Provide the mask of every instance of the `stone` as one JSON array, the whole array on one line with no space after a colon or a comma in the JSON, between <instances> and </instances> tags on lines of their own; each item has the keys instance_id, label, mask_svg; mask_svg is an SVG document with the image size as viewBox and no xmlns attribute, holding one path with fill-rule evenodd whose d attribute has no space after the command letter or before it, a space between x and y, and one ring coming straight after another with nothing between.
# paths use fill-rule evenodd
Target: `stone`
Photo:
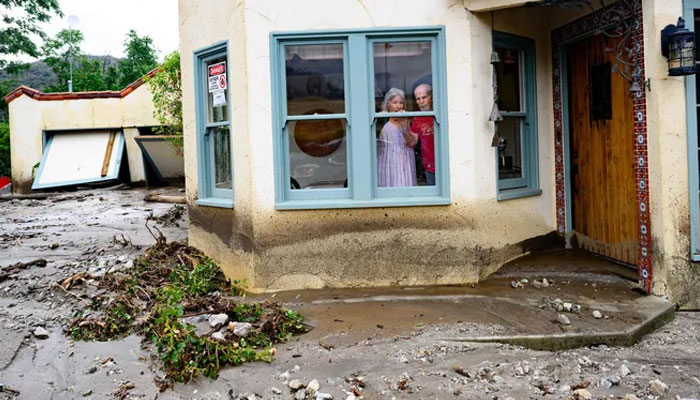
<instances>
[{"instance_id":1,"label":"stone","mask_svg":"<svg viewBox=\"0 0 700 400\"><path fill-rule=\"evenodd\" d=\"M286 371L279 375L279 379L284 382L285 382L289 381L291 374L290 376L290 372Z\"/></svg>"},{"instance_id":2,"label":"stone","mask_svg":"<svg viewBox=\"0 0 700 400\"><path fill-rule=\"evenodd\" d=\"M592 394L591 396L590 392L585 389L578 389L573 392L573 396L575 400L591 400L592 398Z\"/></svg>"},{"instance_id":3,"label":"stone","mask_svg":"<svg viewBox=\"0 0 700 400\"><path fill-rule=\"evenodd\" d=\"M304 385L301 380L297 379L292 379L294 380L289 381L288 386L291 390L296 391L304 387Z\"/></svg>"},{"instance_id":4,"label":"stone","mask_svg":"<svg viewBox=\"0 0 700 400\"><path fill-rule=\"evenodd\" d=\"M573 311L572 310L573 304L568 302L564 302L563 305L564 311L569 312Z\"/></svg>"},{"instance_id":5,"label":"stone","mask_svg":"<svg viewBox=\"0 0 700 400\"><path fill-rule=\"evenodd\" d=\"M668 385L657 379L650 381L648 385L648 389L649 393L655 396L662 396L668 389Z\"/></svg>"},{"instance_id":6,"label":"stone","mask_svg":"<svg viewBox=\"0 0 700 400\"><path fill-rule=\"evenodd\" d=\"M640 400L636 395L632 394L627 394L622 397L622 400Z\"/></svg>"},{"instance_id":7,"label":"stone","mask_svg":"<svg viewBox=\"0 0 700 400\"><path fill-rule=\"evenodd\" d=\"M315 399L318 400L332 400L333 398L333 396L331 394L327 393L317 392L315 396Z\"/></svg>"},{"instance_id":8,"label":"stone","mask_svg":"<svg viewBox=\"0 0 700 400\"><path fill-rule=\"evenodd\" d=\"M613 384L609 379L605 378L604 378L600 380L599 385L601 387L605 389L609 389L612 388Z\"/></svg>"},{"instance_id":9,"label":"stone","mask_svg":"<svg viewBox=\"0 0 700 400\"><path fill-rule=\"evenodd\" d=\"M242 322L234 322L233 333L238 336L241 337L247 337L250 333L252 329L252 325L250 323Z\"/></svg>"},{"instance_id":10,"label":"stone","mask_svg":"<svg viewBox=\"0 0 700 400\"><path fill-rule=\"evenodd\" d=\"M565 325L570 325L571 323L569 319L566 315L562 314L559 314L557 318L557 320L560 324Z\"/></svg>"},{"instance_id":11,"label":"stone","mask_svg":"<svg viewBox=\"0 0 700 400\"><path fill-rule=\"evenodd\" d=\"M577 304L574 304L572 307L572 312L578 314L581 312L581 305Z\"/></svg>"},{"instance_id":12,"label":"stone","mask_svg":"<svg viewBox=\"0 0 700 400\"><path fill-rule=\"evenodd\" d=\"M209 319L209 325L213 328L217 328L227 323L229 318L227 314L218 314L210 316Z\"/></svg>"},{"instance_id":13,"label":"stone","mask_svg":"<svg viewBox=\"0 0 700 400\"><path fill-rule=\"evenodd\" d=\"M513 280L512 282L511 280L511 287L514 288L521 288L525 286L521 283L517 281Z\"/></svg>"},{"instance_id":14,"label":"stone","mask_svg":"<svg viewBox=\"0 0 700 400\"><path fill-rule=\"evenodd\" d=\"M269 390L274 394L278 395L282 394L282 391L279 389L275 387L273 387Z\"/></svg>"},{"instance_id":15,"label":"stone","mask_svg":"<svg viewBox=\"0 0 700 400\"><path fill-rule=\"evenodd\" d=\"M33 334L36 338L41 339L47 339L49 336L49 332L45 329L42 327L38 327L33 331Z\"/></svg>"},{"instance_id":16,"label":"stone","mask_svg":"<svg viewBox=\"0 0 700 400\"><path fill-rule=\"evenodd\" d=\"M603 316L601 312L597 310L595 310L592 312L592 316L596 319L600 319L604 317Z\"/></svg>"},{"instance_id":17,"label":"stone","mask_svg":"<svg viewBox=\"0 0 700 400\"><path fill-rule=\"evenodd\" d=\"M548 287L550 286L550 282L545 278L543 278L542 281L542 286L544 287Z\"/></svg>"},{"instance_id":18,"label":"stone","mask_svg":"<svg viewBox=\"0 0 700 400\"><path fill-rule=\"evenodd\" d=\"M317 381L319 380L313 379L307 386L307 392L311 395L313 396L320 388L320 383Z\"/></svg>"},{"instance_id":19,"label":"stone","mask_svg":"<svg viewBox=\"0 0 700 400\"><path fill-rule=\"evenodd\" d=\"M211 338L217 341L221 342L226 340L224 334L218 331L213 333L212 332Z\"/></svg>"},{"instance_id":20,"label":"stone","mask_svg":"<svg viewBox=\"0 0 700 400\"><path fill-rule=\"evenodd\" d=\"M307 398L307 394L306 390L298 390L295 394L295 400L304 400Z\"/></svg>"},{"instance_id":21,"label":"stone","mask_svg":"<svg viewBox=\"0 0 700 400\"><path fill-rule=\"evenodd\" d=\"M626 364L622 364L619 369L619 373L621 377L625 377L631 374L631 372L629 368L628 368Z\"/></svg>"}]
</instances>

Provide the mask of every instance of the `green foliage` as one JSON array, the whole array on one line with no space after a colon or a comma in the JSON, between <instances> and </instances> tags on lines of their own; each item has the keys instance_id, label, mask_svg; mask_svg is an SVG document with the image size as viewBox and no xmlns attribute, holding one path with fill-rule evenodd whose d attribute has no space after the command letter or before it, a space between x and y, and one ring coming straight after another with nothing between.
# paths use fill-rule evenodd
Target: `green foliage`
<instances>
[{"instance_id":1,"label":"green foliage","mask_svg":"<svg viewBox=\"0 0 700 400\"><path fill-rule=\"evenodd\" d=\"M103 306L101 298L96 299L91 305L91 309L102 311L101 315L82 319L75 319L69 328L71 337L75 340L92 340L103 341L120 338L132 333L135 329L134 322L137 315L142 311L133 305L125 297L121 297Z\"/></svg>"},{"instance_id":2,"label":"green foliage","mask_svg":"<svg viewBox=\"0 0 700 400\"><path fill-rule=\"evenodd\" d=\"M0 176L11 176L10 149L10 143L9 124L6 122L0 122Z\"/></svg>"},{"instance_id":3,"label":"green foliage","mask_svg":"<svg viewBox=\"0 0 700 400\"><path fill-rule=\"evenodd\" d=\"M153 103L155 107L154 116L161 124L164 128L157 133L169 134L181 136L183 131L182 112L182 95L180 65L180 55L178 50L166 56L160 72L147 80L148 85L153 97ZM179 148L182 148L182 142L180 139L175 145Z\"/></svg>"},{"instance_id":4,"label":"green foliage","mask_svg":"<svg viewBox=\"0 0 700 400\"><path fill-rule=\"evenodd\" d=\"M38 38L45 39L46 35L41 25L49 21L53 15L62 16L58 0L0 0L0 8L2 12L2 25L0 25L0 68L6 68L10 72L16 72L26 66L22 63L9 61L7 57L16 56L29 56L35 58L39 56L39 49L34 40Z\"/></svg>"},{"instance_id":5,"label":"green foliage","mask_svg":"<svg viewBox=\"0 0 700 400\"><path fill-rule=\"evenodd\" d=\"M157 60L156 49L154 48L152 39L147 36L139 36L133 28L127 35L124 45L126 58L119 64L119 85L122 89L138 79L144 76L158 65Z\"/></svg>"},{"instance_id":6,"label":"green foliage","mask_svg":"<svg viewBox=\"0 0 700 400\"><path fill-rule=\"evenodd\" d=\"M210 259L205 259L203 262L197 263L192 270L183 265L179 265L174 268L169 277L171 281L179 286L189 296L194 296L201 295L218 290L222 285L225 279L218 266Z\"/></svg>"}]
</instances>

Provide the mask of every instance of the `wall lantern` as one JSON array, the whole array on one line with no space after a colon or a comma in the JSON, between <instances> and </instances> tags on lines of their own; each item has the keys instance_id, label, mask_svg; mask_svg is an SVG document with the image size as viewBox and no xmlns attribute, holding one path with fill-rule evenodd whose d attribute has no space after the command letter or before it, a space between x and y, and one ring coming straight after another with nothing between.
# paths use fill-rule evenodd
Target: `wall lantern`
<instances>
[{"instance_id":1,"label":"wall lantern","mask_svg":"<svg viewBox=\"0 0 700 400\"><path fill-rule=\"evenodd\" d=\"M690 75L696 73L696 54L695 33L685 28L685 22L683 18L679 17L677 25L667 25L661 32L661 39L662 53L668 60L668 76L676 76Z\"/></svg>"}]
</instances>

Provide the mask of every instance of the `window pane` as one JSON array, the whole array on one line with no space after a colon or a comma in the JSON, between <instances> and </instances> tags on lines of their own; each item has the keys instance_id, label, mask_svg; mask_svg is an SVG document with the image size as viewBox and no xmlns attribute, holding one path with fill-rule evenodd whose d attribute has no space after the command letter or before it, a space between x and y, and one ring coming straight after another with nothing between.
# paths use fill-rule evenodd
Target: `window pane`
<instances>
[{"instance_id":1,"label":"window pane","mask_svg":"<svg viewBox=\"0 0 700 400\"><path fill-rule=\"evenodd\" d=\"M339 188L347 187L347 182L346 129L346 123L344 119L333 119L329 120L318 120L289 122L289 134L290 186L292 190L303 189L316 189Z\"/></svg>"},{"instance_id":2,"label":"window pane","mask_svg":"<svg viewBox=\"0 0 700 400\"><path fill-rule=\"evenodd\" d=\"M231 145L229 128L226 126L213 128L210 131L213 142L214 166L214 186L218 189L232 189L231 151Z\"/></svg>"},{"instance_id":3,"label":"window pane","mask_svg":"<svg viewBox=\"0 0 700 400\"><path fill-rule=\"evenodd\" d=\"M500 61L496 66L498 89L498 103L500 111L522 111L521 99L520 67L521 68L520 52L517 50L502 48L496 48Z\"/></svg>"},{"instance_id":4,"label":"window pane","mask_svg":"<svg viewBox=\"0 0 700 400\"><path fill-rule=\"evenodd\" d=\"M341 113L345 113L343 48L343 44L323 44L321 45L296 45L285 46L285 58L286 86L288 115L303 115Z\"/></svg>"},{"instance_id":5,"label":"window pane","mask_svg":"<svg viewBox=\"0 0 700 400\"><path fill-rule=\"evenodd\" d=\"M504 120L498 123L498 133L499 137L498 154L499 179L510 179L522 177L522 154L521 135L522 119L513 117L505 117Z\"/></svg>"},{"instance_id":6,"label":"window pane","mask_svg":"<svg viewBox=\"0 0 700 400\"><path fill-rule=\"evenodd\" d=\"M403 118L377 119L377 187L431 186L435 185L435 126L433 117L417 117L413 118Z\"/></svg>"},{"instance_id":7,"label":"window pane","mask_svg":"<svg viewBox=\"0 0 700 400\"><path fill-rule=\"evenodd\" d=\"M384 42L374 43L373 49L374 55L374 75L376 111L382 111L386 96L397 92L388 93L393 89L398 89L404 93L405 101L405 109L409 111L427 111L432 110L432 87L431 42L421 41L414 42ZM420 86L431 95L429 104L425 99L418 105L414 91Z\"/></svg>"},{"instance_id":8,"label":"window pane","mask_svg":"<svg viewBox=\"0 0 700 400\"><path fill-rule=\"evenodd\" d=\"M227 89L227 68L226 57L224 56L206 63L206 73L204 87L207 88L207 122L220 122L228 120L228 101L226 87Z\"/></svg>"}]
</instances>

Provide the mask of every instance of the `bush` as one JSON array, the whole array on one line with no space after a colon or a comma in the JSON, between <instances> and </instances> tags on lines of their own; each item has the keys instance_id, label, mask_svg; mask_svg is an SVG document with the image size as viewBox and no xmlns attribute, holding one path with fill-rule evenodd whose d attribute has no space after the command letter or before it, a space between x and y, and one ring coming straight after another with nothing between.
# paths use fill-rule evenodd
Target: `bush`
<instances>
[{"instance_id":1,"label":"bush","mask_svg":"<svg viewBox=\"0 0 700 400\"><path fill-rule=\"evenodd\" d=\"M0 122L0 176L11 176L10 145L10 136L9 123L5 122Z\"/></svg>"}]
</instances>

